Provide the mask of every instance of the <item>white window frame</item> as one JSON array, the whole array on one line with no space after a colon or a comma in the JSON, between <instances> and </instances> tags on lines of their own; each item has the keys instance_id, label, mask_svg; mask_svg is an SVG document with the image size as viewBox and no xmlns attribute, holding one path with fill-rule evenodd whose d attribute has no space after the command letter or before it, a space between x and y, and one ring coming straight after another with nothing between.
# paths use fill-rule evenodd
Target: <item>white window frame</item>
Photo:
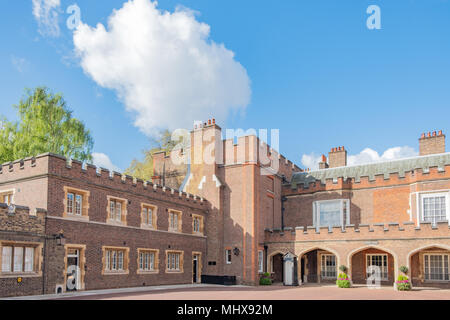
<instances>
[{"instance_id":1,"label":"white window frame","mask_svg":"<svg viewBox=\"0 0 450 320\"><path fill-rule=\"evenodd\" d=\"M424 216L424 199L427 198L441 197L445 197L446 206L446 219L449 223L450 226L450 191L441 192L437 192L435 191L433 192L423 192L419 193L418 209L417 216L417 220L419 224L423 223L425 222L423 218Z\"/></svg>"},{"instance_id":2,"label":"white window frame","mask_svg":"<svg viewBox=\"0 0 450 320\"><path fill-rule=\"evenodd\" d=\"M258 271L259 273L263 273L264 271L264 254L263 250L259 250L258 253Z\"/></svg>"},{"instance_id":3,"label":"white window frame","mask_svg":"<svg viewBox=\"0 0 450 320\"><path fill-rule=\"evenodd\" d=\"M336 279L337 277L337 257L333 254L329 254L323 253L325 254L320 254L321 273L320 275L322 279ZM327 258L331 258L334 259L334 270L330 270L332 269L327 264ZM334 276L329 276L328 274L333 272Z\"/></svg>"},{"instance_id":4,"label":"white window frame","mask_svg":"<svg viewBox=\"0 0 450 320\"><path fill-rule=\"evenodd\" d=\"M440 253L424 253L423 258L423 270L424 278L426 282L449 282L450 280L450 254ZM441 267L443 272L442 272L444 279L427 279L427 275L426 273L427 267L430 272L430 267L431 261L430 257L432 256L442 256L442 263ZM444 273L445 267L445 260L447 260L447 271L448 273L446 277ZM429 258L427 259L426 260L426 256ZM427 261L428 259L428 265L427 265Z\"/></svg>"},{"instance_id":5,"label":"white window frame","mask_svg":"<svg viewBox=\"0 0 450 320\"><path fill-rule=\"evenodd\" d=\"M230 249L226 249L225 252L225 258L226 264L231 264L232 262L232 250Z\"/></svg>"},{"instance_id":6,"label":"white window frame","mask_svg":"<svg viewBox=\"0 0 450 320\"><path fill-rule=\"evenodd\" d=\"M8 205L16 203L14 202L15 194L15 189L8 189L6 190L0 190L0 196L3 197L6 195L8 195L9 201Z\"/></svg>"},{"instance_id":7,"label":"white window frame","mask_svg":"<svg viewBox=\"0 0 450 320\"><path fill-rule=\"evenodd\" d=\"M388 281L389 275L389 263L388 254L378 253L376 254L366 254L366 273L366 277L368 276L367 273L367 268L372 265L372 257L375 256L379 256L383 257L381 261L383 262L384 258L386 261L386 269L384 273L383 270L384 267L382 262L382 264L380 272L381 274L381 281ZM370 264L367 263L367 260L371 261L370 262ZM386 277L383 276L386 275Z\"/></svg>"},{"instance_id":8,"label":"white window frame","mask_svg":"<svg viewBox=\"0 0 450 320\"><path fill-rule=\"evenodd\" d=\"M350 200L348 199L335 199L331 200L327 200L315 201L313 203L313 226L315 226L317 231L319 231L320 227L320 214L319 207L320 209L320 204L324 203L335 202L340 201L340 220L341 224L340 227L344 228L345 226L350 224ZM344 213L344 202L346 206L346 213L345 218L343 213L343 211Z\"/></svg>"}]
</instances>

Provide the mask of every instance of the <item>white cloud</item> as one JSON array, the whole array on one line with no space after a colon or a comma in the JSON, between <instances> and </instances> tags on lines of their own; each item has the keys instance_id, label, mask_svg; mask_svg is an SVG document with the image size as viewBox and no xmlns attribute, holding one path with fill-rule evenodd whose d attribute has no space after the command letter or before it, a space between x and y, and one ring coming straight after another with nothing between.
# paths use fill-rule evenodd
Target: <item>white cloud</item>
<instances>
[{"instance_id":1,"label":"white cloud","mask_svg":"<svg viewBox=\"0 0 450 320\"><path fill-rule=\"evenodd\" d=\"M383 152L381 156L378 152L370 148L366 148L358 154L354 155L348 155L347 162L347 166L359 165L363 164L379 162L395 160L405 158L417 156L418 152L411 147L407 146L401 147L394 147L390 148ZM303 166L312 170L318 170L318 165L321 160L321 156L312 153L308 155L303 155L301 161Z\"/></svg>"},{"instance_id":2,"label":"white cloud","mask_svg":"<svg viewBox=\"0 0 450 320\"><path fill-rule=\"evenodd\" d=\"M17 57L13 55L11 57L11 62L18 72L22 73L25 71L29 64L27 60L25 58Z\"/></svg>"},{"instance_id":3,"label":"white cloud","mask_svg":"<svg viewBox=\"0 0 450 320\"><path fill-rule=\"evenodd\" d=\"M44 36L58 37L60 34L60 30L58 22L60 7L60 0L32 0L33 6L33 14L35 18L38 23L38 30L41 35Z\"/></svg>"},{"instance_id":4,"label":"white cloud","mask_svg":"<svg viewBox=\"0 0 450 320\"><path fill-rule=\"evenodd\" d=\"M93 163L95 166L107 169L111 171L121 172L120 168L119 168L113 164L109 157L106 154L102 153L92 153L93 161Z\"/></svg>"},{"instance_id":5,"label":"white cloud","mask_svg":"<svg viewBox=\"0 0 450 320\"><path fill-rule=\"evenodd\" d=\"M166 128L173 129L192 126L194 120L213 118L223 121L231 110L243 110L248 104L251 96L250 81L244 67L234 59L234 53L209 38L211 26L197 21L193 11L179 6L173 13L160 11L157 7L157 3L149 0L129 0L121 9L115 10L109 18L107 28L102 24L92 27L82 23L74 33L74 45L83 69L99 86L114 90L125 105L127 110L135 114L135 125L147 135L154 135L157 129Z\"/></svg>"}]
</instances>

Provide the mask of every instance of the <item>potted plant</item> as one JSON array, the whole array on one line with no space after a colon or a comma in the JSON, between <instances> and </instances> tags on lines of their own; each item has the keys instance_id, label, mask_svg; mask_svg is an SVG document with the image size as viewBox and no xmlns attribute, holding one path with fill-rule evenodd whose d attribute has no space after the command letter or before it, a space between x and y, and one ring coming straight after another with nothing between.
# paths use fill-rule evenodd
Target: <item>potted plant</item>
<instances>
[{"instance_id":1,"label":"potted plant","mask_svg":"<svg viewBox=\"0 0 450 320\"><path fill-rule=\"evenodd\" d=\"M269 273L267 272L263 274L260 278L259 284L262 285L271 285L272 283L272 281Z\"/></svg>"},{"instance_id":2,"label":"potted plant","mask_svg":"<svg viewBox=\"0 0 450 320\"><path fill-rule=\"evenodd\" d=\"M341 265L339 268L340 272L336 281L337 286L340 288L350 288L351 286L351 284L349 278L347 274L347 268L345 265Z\"/></svg>"},{"instance_id":3,"label":"potted plant","mask_svg":"<svg viewBox=\"0 0 450 320\"><path fill-rule=\"evenodd\" d=\"M406 266L402 266L398 269L403 273L403 275L399 275L396 282L396 286L397 290L402 291L407 291L411 290L411 284L407 275L408 269Z\"/></svg>"}]
</instances>

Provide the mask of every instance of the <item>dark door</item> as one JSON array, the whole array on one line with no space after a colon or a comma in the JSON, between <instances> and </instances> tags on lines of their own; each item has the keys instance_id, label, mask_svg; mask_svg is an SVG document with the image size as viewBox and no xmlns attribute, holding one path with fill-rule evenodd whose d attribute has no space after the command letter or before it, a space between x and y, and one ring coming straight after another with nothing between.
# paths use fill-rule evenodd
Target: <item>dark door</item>
<instances>
[{"instance_id":1,"label":"dark door","mask_svg":"<svg viewBox=\"0 0 450 320\"><path fill-rule=\"evenodd\" d=\"M301 258L301 279L299 279L303 282L302 283L304 282L305 268L305 259L303 258Z\"/></svg>"},{"instance_id":2,"label":"dark door","mask_svg":"<svg viewBox=\"0 0 450 320\"><path fill-rule=\"evenodd\" d=\"M194 256L193 261L193 283L197 283L198 281L198 257L196 256Z\"/></svg>"}]
</instances>

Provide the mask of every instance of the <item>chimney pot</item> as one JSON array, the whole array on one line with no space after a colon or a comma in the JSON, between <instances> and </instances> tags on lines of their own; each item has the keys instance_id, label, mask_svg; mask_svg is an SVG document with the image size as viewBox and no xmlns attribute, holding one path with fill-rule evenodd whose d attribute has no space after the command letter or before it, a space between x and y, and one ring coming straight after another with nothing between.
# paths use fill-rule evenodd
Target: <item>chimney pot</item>
<instances>
[{"instance_id":1,"label":"chimney pot","mask_svg":"<svg viewBox=\"0 0 450 320\"><path fill-rule=\"evenodd\" d=\"M437 136L436 135L436 131L433 132L433 137Z\"/></svg>"},{"instance_id":2,"label":"chimney pot","mask_svg":"<svg viewBox=\"0 0 450 320\"><path fill-rule=\"evenodd\" d=\"M432 133L428 132L427 137L431 137L431 134Z\"/></svg>"},{"instance_id":3,"label":"chimney pot","mask_svg":"<svg viewBox=\"0 0 450 320\"><path fill-rule=\"evenodd\" d=\"M438 135L441 136L442 136L443 133L442 130L439 130Z\"/></svg>"},{"instance_id":4,"label":"chimney pot","mask_svg":"<svg viewBox=\"0 0 450 320\"><path fill-rule=\"evenodd\" d=\"M422 133L421 137L422 139L425 138L425 133Z\"/></svg>"}]
</instances>

